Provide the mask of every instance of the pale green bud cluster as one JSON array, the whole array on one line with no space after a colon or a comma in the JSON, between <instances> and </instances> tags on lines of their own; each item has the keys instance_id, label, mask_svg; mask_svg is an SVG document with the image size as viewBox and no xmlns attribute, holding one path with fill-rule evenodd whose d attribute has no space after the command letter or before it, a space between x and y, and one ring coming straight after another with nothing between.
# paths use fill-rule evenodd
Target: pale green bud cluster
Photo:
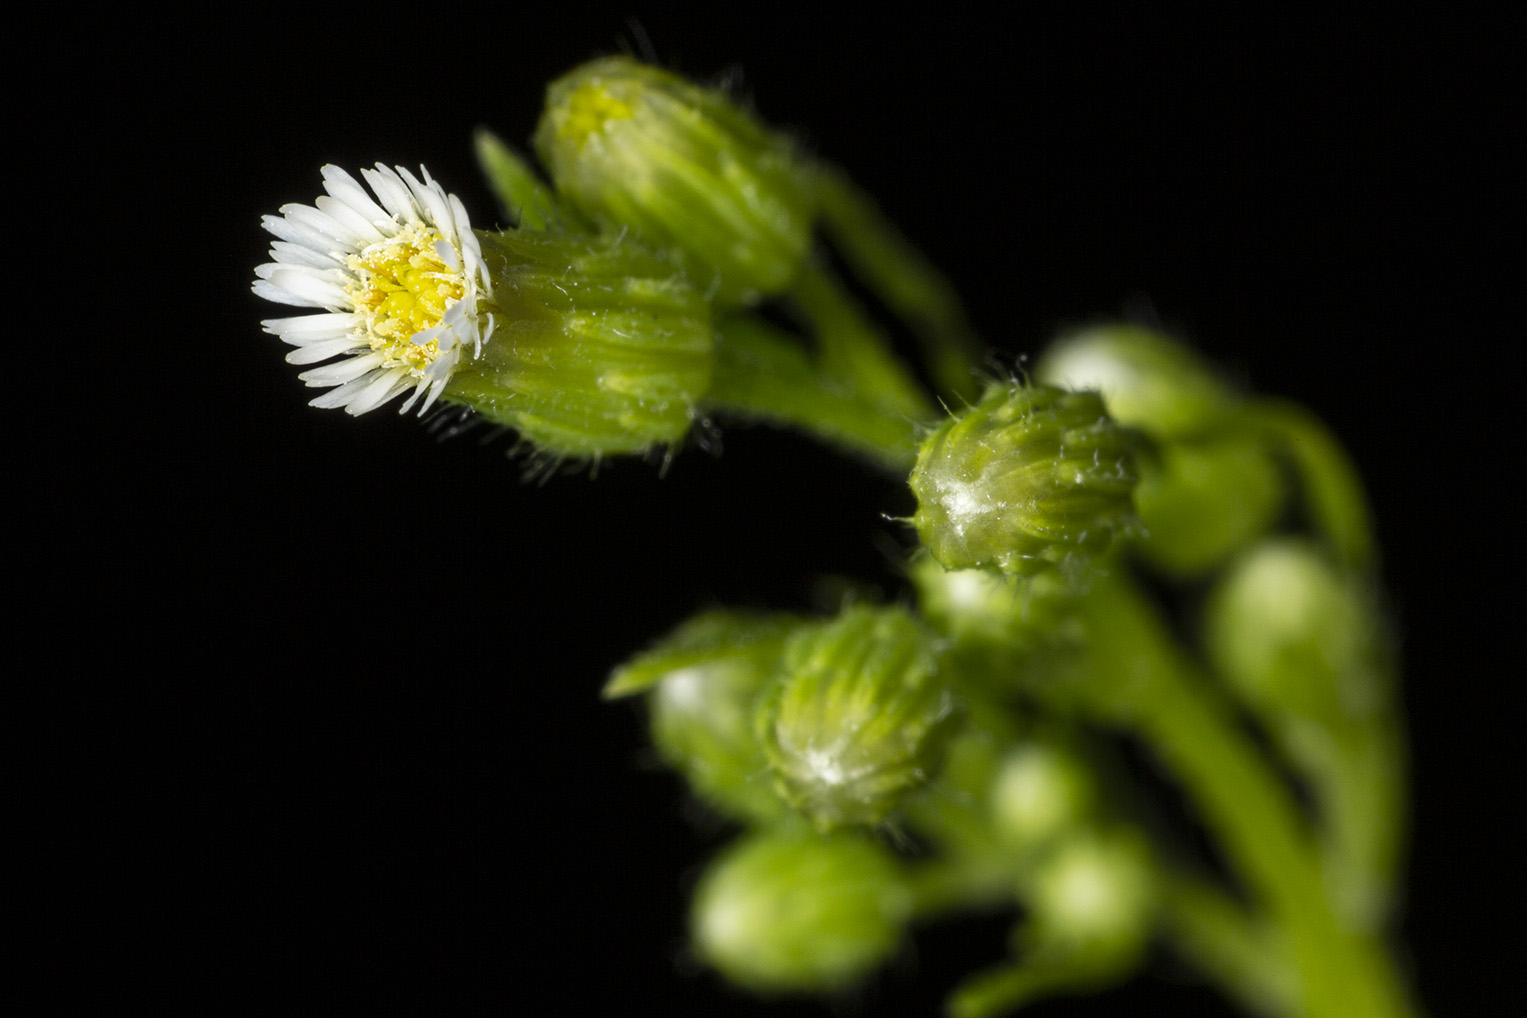
<instances>
[{"instance_id":1,"label":"pale green bud cluster","mask_svg":"<svg viewBox=\"0 0 1527 1018\"><path fill-rule=\"evenodd\" d=\"M604 230L631 229L642 242L673 252L691 278L724 306L750 302L758 296L781 292L791 282L810 246L815 207L810 175L793 145L758 122L721 90L704 88L664 70L624 57L609 57L583 65L549 85L545 111L535 137L536 149L562 197Z\"/></svg>"},{"instance_id":2,"label":"pale green bud cluster","mask_svg":"<svg viewBox=\"0 0 1527 1018\"><path fill-rule=\"evenodd\" d=\"M784 651L780 679L759 717L761 737L780 794L822 830L881 821L910 792L925 783L938 764L956 712L955 696L940 674L931 633L903 609L850 608L833 621L795 633Z\"/></svg>"},{"instance_id":3,"label":"pale green bud cluster","mask_svg":"<svg viewBox=\"0 0 1527 1018\"><path fill-rule=\"evenodd\" d=\"M1131 496L1136 480L1132 434L1112 420L1098 394L1016 384L993 385L975 406L947 419L923 441L909 482L919 504L912 521L931 555L948 569L985 568L1030 575L1073 557L1103 550L1135 524Z\"/></svg>"},{"instance_id":4,"label":"pale green bud cluster","mask_svg":"<svg viewBox=\"0 0 1527 1018\"><path fill-rule=\"evenodd\" d=\"M697 415L696 404L709 385L713 336L710 308L703 296L657 254L611 237L518 230L483 236L483 256L495 281L494 334L479 358L457 369L444 398L467 405L487 419L513 427L546 453L574 458L636 452L681 440Z\"/></svg>"},{"instance_id":5,"label":"pale green bud cluster","mask_svg":"<svg viewBox=\"0 0 1527 1018\"><path fill-rule=\"evenodd\" d=\"M897 951L912 904L896 858L877 842L848 833L824 837L805 832L773 832L750 835L712 862L696 893L691 916L692 939L699 955L735 982L762 991L839 990L854 984Z\"/></svg>"}]
</instances>

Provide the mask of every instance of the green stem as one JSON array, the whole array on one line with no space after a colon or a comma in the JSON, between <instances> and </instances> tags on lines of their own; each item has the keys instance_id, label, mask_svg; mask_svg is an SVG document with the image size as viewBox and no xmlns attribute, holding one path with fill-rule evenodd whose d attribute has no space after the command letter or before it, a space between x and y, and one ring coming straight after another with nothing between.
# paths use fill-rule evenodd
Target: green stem
<instances>
[{"instance_id":1,"label":"green stem","mask_svg":"<svg viewBox=\"0 0 1527 1018\"><path fill-rule=\"evenodd\" d=\"M1271 931L1248 915L1244 908L1216 887L1182 874L1162 874L1159 909L1164 934L1178 954L1211 977L1250 1012L1270 1018L1298 1018L1299 981L1285 945Z\"/></svg>"},{"instance_id":2,"label":"green stem","mask_svg":"<svg viewBox=\"0 0 1527 1018\"><path fill-rule=\"evenodd\" d=\"M1109 720L1136 728L1162 757L1196 801L1209 828L1252 893L1267 906L1271 919L1283 930L1301 977L1300 996L1305 1018L1399 1018L1413 1013L1401 984L1378 940L1344 924L1326 893L1314 840L1290 792L1240 729L1235 714L1177 651L1154 611L1116 568L1084 600L1088 613L1095 693L1088 704Z\"/></svg>"},{"instance_id":3,"label":"green stem","mask_svg":"<svg viewBox=\"0 0 1527 1018\"><path fill-rule=\"evenodd\" d=\"M934 419L935 409L918 384L888 346L884 337L826 267L809 260L801 269L789 294L809 321L818 344L820 368L845 388L845 394L911 421Z\"/></svg>"},{"instance_id":4,"label":"green stem","mask_svg":"<svg viewBox=\"0 0 1527 1018\"><path fill-rule=\"evenodd\" d=\"M1087 992L1116 981L1131 971L1131 959L1118 957L1110 953L1084 950L1061 958L1049 958L1017 962L987 970L965 980L947 999L945 1007L948 1018L994 1018L1011 1013L1030 1001L1065 993Z\"/></svg>"},{"instance_id":5,"label":"green stem","mask_svg":"<svg viewBox=\"0 0 1527 1018\"><path fill-rule=\"evenodd\" d=\"M889 308L913 328L939 390L957 399L972 400L979 394L978 375L983 348L966 317L961 301L947 279L910 243L884 215L873 200L836 167L823 166L817 177L822 223L857 276L884 301Z\"/></svg>"},{"instance_id":6,"label":"green stem","mask_svg":"<svg viewBox=\"0 0 1527 1018\"><path fill-rule=\"evenodd\" d=\"M1361 569L1374 568L1376 556L1369 511L1358 474L1346 452L1324 423L1308 410L1292 402L1270 399L1252 404L1242 412L1245 423L1284 450L1298 472L1313 524L1327 537L1341 565Z\"/></svg>"},{"instance_id":7,"label":"green stem","mask_svg":"<svg viewBox=\"0 0 1527 1018\"><path fill-rule=\"evenodd\" d=\"M787 333L752 318L731 318L719 324L712 382L703 407L708 410L798 427L827 442L867 456L895 475L905 475L915 459L917 436L915 423L859 396L852 389L823 375Z\"/></svg>"}]
</instances>

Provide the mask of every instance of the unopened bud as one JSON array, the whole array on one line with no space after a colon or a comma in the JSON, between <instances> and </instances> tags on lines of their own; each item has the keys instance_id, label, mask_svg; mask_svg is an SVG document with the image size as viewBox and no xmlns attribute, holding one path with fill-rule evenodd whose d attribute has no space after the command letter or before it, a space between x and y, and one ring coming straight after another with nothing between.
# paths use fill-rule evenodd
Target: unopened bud
<instances>
[{"instance_id":1,"label":"unopened bud","mask_svg":"<svg viewBox=\"0 0 1527 1018\"><path fill-rule=\"evenodd\" d=\"M1144 431L1156 438L1176 438L1216 429L1234 408L1238 397L1200 358L1178 343L1158 333L1136 325L1116 324L1090 328L1059 339L1035 364L1035 379L1047 384L1100 391L1112 416L1119 422Z\"/></svg>"},{"instance_id":2,"label":"unopened bud","mask_svg":"<svg viewBox=\"0 0 1527 1018\"><path fill-rule=\"evenodd\" d=\"M643 242L675 251L692 279L721 305L732 305L786 289L809 249L816 204L810 178L792 144L759 123L720 90L700 87L670 72L621 56L586 63L549 85L546 108L535 137L535 146L561 196L607 231L633 230Z\"/></svg>"},{"instance_id":3,"label":"unopened bud","mask_svg":"<svg viewBox=\"0 0 1527 1018\"><path fill-rule=\"evenodd\" d=\"M876 842L846 834L823 838L808 833L776 831L749 836L713 862L698 887L691 916L692 939L700 956L737 984L761 991L832 991L846 988L867 975L896 951L911 908L896 859Z\"/></svg>"},{"instance_id":4,"label":"unopened bud","mask_svg":"<svg viewBox=\"0 0 1527 1018\"><path fill-rule=\"evenodd\" d=\"M1140 479L1134 498L1145 534L1138 546L1140 554L1161 570L1180 576L1202 575L1261 537L1274 523L1284 503L1285 486L1280 468L1262 445L1250 437L1229 435L1202 440L1164 443L1139 457Z\"/></svg>"},{"instance_id":5,"label":"unopened bud","mask_svg":"<svg viewBox=\"0 0 1527 1018\"><path fill-rule=\"evenodd\" d=\"M1057 745L1044 742L1030 742L1009 753L1003 762L991 790L990 806L995 830L1004 843L1022 851L1038 848L1075 829L1086 819L1092 807L1095 790L1091 776L1082 761L1073 753Z\"/></svg>"},{"instance_id":6,"label":"unopened bud","mask_svg":"<svg viewBox=\"0 0 1527 1018\"><path fill-rule=\"evenodd\" d=\"M1154 876L1148 848L1142 839L1125 830L1081 835L1058 846L1034 875L1031 901L1033 924L1030 932L1043 944L1093 950L1138 950L1149 934L1154 894Z\"/></svg>"},{"instance_id":7,"label":"unopened bud","mask_svg":"<svg viewBox=\"0 0 1527 1018\"><path fill-rule=\"evenodd\" d=\"M885 818L909 792L924 783L939 764L955 713L955 698L939 673L931 634L903 609L854 607L828 623L796 633L785 647L780 677L760 713L762 740L780 794L824 831L846 825L875 823Z\"/></svg>"},{"instance_id":8,"label":"unopened bud","mask_svg":"<svg viewBox=\"0 0 1527 1018\"><path fill-rule=\"evenodd\" d=\"M947 420L924 440L909 482L919 504L913 521L925 546L947 569L992 568L1027 575L1072 557L1105 549L1117 534L1134 528L1131 495L1137 478L1132 456L1134 437L1109 417L1098 394L1014 384L993 386L975 406Z\"/></svg>"},{"instance_id":9,"label":"unopened bud","mask_svg":"<svg viewBox=\"0 0 1527 1018\"><path fill-rule=\"evenodd\" d=\"M1369 716L1383 704L1386 654L1382 616L1357 575L1341 571L1309 543L1291 538L1266 541L1236 563L1213 591L1207 604L1205 641L1210 660L1238 693L1266 712L1290 718L1333 724Z\"/></svg>"}]
</instances>

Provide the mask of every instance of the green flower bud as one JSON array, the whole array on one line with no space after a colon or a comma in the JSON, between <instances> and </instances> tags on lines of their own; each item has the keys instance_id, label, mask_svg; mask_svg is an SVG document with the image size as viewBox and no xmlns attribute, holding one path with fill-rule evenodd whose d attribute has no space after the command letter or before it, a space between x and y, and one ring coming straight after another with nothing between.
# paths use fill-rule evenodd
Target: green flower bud
<instances>
[{"instance_id":1,"label":"green flower bud","mask_svg":"<svg viewBox=\"0 0 1527 1018\"><path fill-rule=\"evenodd\" d=\"M665 761L681 773L697 796L736 820L768 822L787 810L769 782L768 765L754 730L754 712L759 692L773 675L786 637L800 622L788 617L749 616L717 611L695 617L652 648L616 670L604 692L610 698L646 691L654 743Z\"/></svg>"},{"instance_id":2,"label":"green flower bud","mask_svg":"<svg viewBox=\"0 0 1527 1018\"><path fill-rule=\"evenodd\" d=\"M1140 326L1121 324L1092 327L1060 339L1036 362L1034 379L1051 385L1100 391L1113 418L1125 425L1141 429L1156 438L1175 438L1216 429L1237 406L1237 394L1217 377L1201 359L1173 340Z\"/></svg>"},{"instance_id":3,"label":"green flower bud","mask_svg":"<svg viewBox=\"0 0 1527 1018\"><path fill-rule=\"evenodd\" d=\"M613 238L511 231L483 236L483 255L493 282L491 340L483 343L480 357L456 369L443 398L465 404L489 420L511 426L547 453L571 458L640 452L684 438L709 383L712 363L712 325L707 301L660 257L636 245Z\"/></svg>"},{"instance_id":4,"label":"green flower bud","mask_svg":"<svg viewBox=\"0 0 1527 1018\"><path fill-rule=\"evenodd\" d=\"M562 198L610 232L634 229L642 241L675 251L690 277L721 305L732 305L784 290L791 281L809 249L816 204L810 175L790 142L762 126L720 90L703 88L669 72L625 57L609 57L583 65L549 85L546 108L535 135L535 146Z\"/></svg>"},{"instance_id":5,"label":"green flower bud","mask_svg":"<svg viewBox=\"0 0 1527 1018\"><path fill-rule=\"evenodd\" d=\"M713 862L698 887L691 915L692 938L698 954L734 982L759 991L835 991L851 986L889 958L898 948L911 908L895 857L873 841L847 834L824 838L807 833L774 831L746 837Z\"/></svg>"},{"instance_id":6,"label":"green flower bud","mask_svg":"<svg viewBox=\"0 0 1527 1018\"><path fill-rule=\"evenodd\" d=\"M1083 590L1073 579L1053 570L1024 577L978 569L946 570L932 555L918 555L909 566L909 576L918 593L919 606L924 616L962 650L992 651L1003 658L1017 652L1061 646L1080 638L1080 628L1075 612L1076 599Z\"/></svg>"},{"instance_id":7,"label":"green flower bud","mask_svg":"<svg viewBox=\"0 0 1527 1018\"><path fill-rule=\"evenodd\" d=\"M1369 717L1384 704L1387 658L1381 614L1357 576L1337 569L1311 544L1295 539L1277 539L1262 544L1234 564L1213 591L1206 606L1205 643L1210 660L1241 697L1270 716L1332 724Z\"/></svg>"},{"instance_id":8,"label":"green flower bud","mask_svg":"<svg viewBox=\"0 0 1527 1018\"><path fill-rule=\"evenodd\" d=\"M975 406L947 420L924 440L909 482L919 504L912 521L926 547L947 569L994 568L1010 573L1031 574L1080 553L1100 551L1135 523L1129 496L1137 480L1132 455L1133 436L1109 417L1098 394L1013 384L992 386Z\"/></svg>"},{"instance_id":9,"label":"green flower bud","mask_svg":"<svg viewBox=\"0 0 1527 1018\"><path fill-rule=\"evenodd\" d=\"M1262 445L1246 437L1228 436L1196 441L1171 442L1158 447L1154 456L1140 455L1140 482L1135 493L1135 503L1147 537L1139 543L1140 554L1160 569L1179 576L1202 575L1261 537L1272 526L1284 505L1285 485L1279 466Z\"/></svg>"},{"instance_id":10,"label":"green flower bud","mask_svg":"<svg viewBox=\"0 0 1527 1018\"><path fill-rule=\"evenodd\" d=\"M1005 844L1019 850L1030 850L1044 846L1083 823L1091 811L1095 792L1091 775L1082 761L1073 753L1057 745L1044 742L1031 742L1010 752L1003 761L990 793L990 808L995 831Z\"/></svg>"},{"instance_id":11,"label":"green flower bud","mask_svg":"<svg viewBox=\"0 0 1527 1018\"><path fill-rule=\"evenodd\" d=\"M1139 949L1149 935L1155 892L1154 872L1147 843L1131 832L1117 831L1078 836L1061 844L1042 862L1033 877L1030 900L1033 924L1025 933L1045 946L1062 946L1093 951Z\"/></svg>"},{"instance_id":12,"label":"green flower bud","mask_svg":"<svg viewBox=\"0 0 1527 1018\"><path fill-rule=\"evenodd\" d=\"M954 696L939 674L931 635L903 609L854 607L828 623L794 634L785 648L780 677L759 714L762 743L781 795L822 829L883 820L906 794L926 781L940 761L955 712Z\"/></svg>"}]
</instances>

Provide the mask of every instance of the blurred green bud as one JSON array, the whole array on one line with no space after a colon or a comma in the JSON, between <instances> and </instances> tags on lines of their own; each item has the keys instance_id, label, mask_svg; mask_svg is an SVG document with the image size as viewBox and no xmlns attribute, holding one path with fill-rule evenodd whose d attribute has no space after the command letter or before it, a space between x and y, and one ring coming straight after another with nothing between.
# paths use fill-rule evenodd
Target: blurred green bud
<instances>
[{"instance_id":1,"label":"blurred green bud","mask_svg":"<svg viewBox=\"0 0 1527 1018\"><path fill-rule=\"evenodd\" d=\"M843 825L876 823L885 818L906 794L925 782L938 765L955 715L955 698L939 673L932 635L902 608L853 607L829 622L793 634L784 651L780 676L759 714L761 739L780 794L824 832Z\"/></svg>"},{"instance_id":2,"label":"blurred green bud","mask_svg":"<svg viewBox=\"0 0 1527 1018\"><path fill-rule=\"evenodd\" d=\"M641 451L682 440L696 414L696 405L709 386L712 363L712 326L709 306L702 296L662 258L637 245L614 238L510 231L483 235L483 254L494 283L493 332L480 357L456 369L444 398L464 404L491 421L511 426L541 449L554 455L578 458Z\"/></svg>"},{"instance_id":3,"label":"blurred green bud","mask_svg":"<svg viewBox=\"0 0 1527 1018\"><path fill-rule=\"evenodd\" d=\"M1003 761L990 793L990 808L994 829L1004 843L1018 850L1031 850L1044 846L1083 823L1091 812L1095 791L1092 778L1085 764L1072 752L1052 743L1035 741L1028 743L1010 752Z\"/></svg>"},{"instance_id":4,"label":"blurred green bud","mask_svg":"<svg viewBox=\"0 0 1527 1018\"><path fill-rule=\"evenodd\" d=\"M1126 830L1085 833L1062 843L1040 863L1033 876L1029 904L1032 911L1032 924L1024 933L1042 945L1091 950L1138 950L1149 937L1155 893L1155 878L1149 849L1144 839Z\"/></svg>"},{"instance_id":5,"label":"blurred green bud","mask_svg":"<svg viewBox=\"0 0 1527 1018\"><path fill-rule=\"evenodd\" d=\"M720 90L700 87L670 72L624 57L609 57L583 65L549 85L546 108L535 135L535 146L561 196L606 231L634 230L642 241L675 251L692 279L721 305L730 306L786 289L809 249L816 203L810 175L791 143L767 129Z\"/></svg>"},{"instance_id":6,"label":"blurred green bud","mask_svg":"<svg viewBox=\"0 0 1527 1018\"><path fill-rule=\"evenodd\" d=\"M1216 429L1237 406L1237 393L1218 378L1202 360L1179 343L1141 326L1117 324L1092 327L1057 340L1035 364L1034 377L1038 382L1070 388L1101 391L1111 415L1125 425L1143 430L1155 438L1177 438Z\"/></svg>"},{"instance_id":7,"label":"blurred green bud","mask_svg":"<svg viewBox=\"0 0 1527 1018\"><path fill-rule=\"evenodd\" d=\"M948 569L995 568L1009 573L1030 574L1057 563L1106 548L1116 535L1136 525L1130 497L1137 479L1132 454L1135 437L1109 417L1098 394L1015 384L992 386L975 406L946 420L923 441L909 482L919 504L913 522L926 548Z\"/></svg>"},{"instance_id":8,"label":"blurred green bud","mask_svg":"<svg viewBox=\"0 0 1527 1018\"><path fill-rule=\"evenodd\" d=\"M1338 569L1313 544L1285 537L1263 543L1237 561L1213 590L1206 605L1205 644L1211 662L1242 698L1270 715L1329 724L1366 718L1382 707L1386 694L1387 652L1383 621L1373 597L1358 576Z\"/></svg>"},{"instance_id":9,"label":"blurred green bud","mask_svg":"<svg viewBox=\"0 0 1527 1018\"><path fill-rule=\"evenodd\" d=\"M655 646L616 670L604 692L610 698L646 691L654 743L665 761L684 776L696 795L736 820L768 822L787 811L770 783L768 765L754 731L754 713L759 693L774 673L786 637L801 622L788 616L752 616L720 611L704 613L686 623Z\"/></svg>"},{"instance_id":10,"label":"blurred green bud","mask_svg":"<svg viewBox=\"0 0 1527 1018\"><path fill-rule=\"evenodd\" d=\"M1196 441L1169 442L1158 447L1153 455L1140 455L1140 481L1135 493L1135 504L1146 535L1139 545L1141 555L1161 570L1179 576L1202 575L1261 537L1275 522L1284 504L1285 484L1279 466L1260 443L1242 436L1225 436Z\"/></svg>"},{"instance_id":11,"label":"blurred green bud","mask_svg":"<svg viewBox=\"0 0 1527 1018\"><path fill-rule=\"evenodd\" d=\"M1063 644L1080 636L1074 603L1083 589L1073 578L1052 570L1029 576L1015 576L982 569L945 569L932 555L918 555L909 565L909 576L918 594L921 613L959 648L994 650L1004 655Z\"/></svg>"},{"instance_id":12,"label":"blurred green bud","mask_svg":"<svg viewBox=\"0 0 1527 1018\"><path fill-rule=\"evenodd\" d=\"M870 973L897 950L910 910L910 896L903 885L897 860L881 846L865 838L845 834L824 838L805 832L772 831L748 836L711 863L697 890L691 915L691 935L698 954L732 981L755 990L827 992L847 988Z\"/></svg>"}]
</instances>

